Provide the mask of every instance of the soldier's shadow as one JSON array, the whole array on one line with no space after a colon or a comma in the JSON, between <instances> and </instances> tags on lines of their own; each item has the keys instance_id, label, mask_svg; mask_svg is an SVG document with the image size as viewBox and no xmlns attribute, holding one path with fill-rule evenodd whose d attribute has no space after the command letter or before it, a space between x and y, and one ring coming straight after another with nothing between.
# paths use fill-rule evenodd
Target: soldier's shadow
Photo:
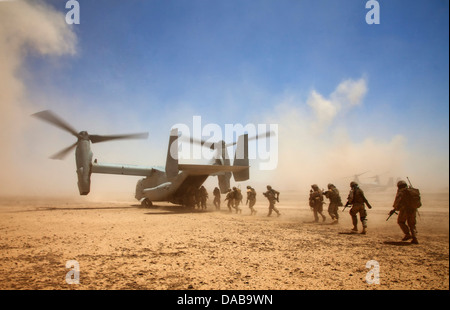
<instances>
[{"instance_id":1,"label":"soldier's shadow","mask_svg":"<svg viewBox=\"0 0 450 310\"><path fill-rule=\"evenodd\" d=\"M397 241L384 241L383 244L399 246L410 246L411 244L411 242Z\"/></svg>"},{"instance_id":2,"label":"soldier's shadow","mask_svg":"<svg viewBox=\"0 0 450 310\"><path fill-rule=\"evenodd\" d=\"M343 235L350 235L359 236L363 236L365 235L357 232L338 232L338 234Z\"/></svg>"}]
</instances>

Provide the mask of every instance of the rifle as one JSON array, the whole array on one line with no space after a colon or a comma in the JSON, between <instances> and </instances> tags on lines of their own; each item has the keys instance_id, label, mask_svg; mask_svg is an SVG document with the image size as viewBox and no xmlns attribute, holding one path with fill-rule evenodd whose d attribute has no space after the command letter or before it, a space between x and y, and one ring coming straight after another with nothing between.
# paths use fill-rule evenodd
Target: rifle
<instances>
[{"instance_id":1,"label":"rifle","mask_svg":"<svg viewBox=\"0 0 450 310\"><path fill-rule=\"evenodd\" d=\"M347 202L344 207L342 211L343 213L347 207L350 206L349 202Z\"/></svg>"},{"instance_id":2,"label":"rifle","mask_svg":"<svg viewBox=\"0 0 450 310\"><path fill-rule=\"evenodd\" d=\"M389 214L388 218L385 220L388 221L390 217L394 214L398 214L395 209L394 209L390 211Z\"/></svg>"},{"instance_id":3,"label":"rifle","mask_svg":"<svg viewBox=\"0 0 450 310\"><path fill-rule=\"evenodd\" d=\"M414 188L413 187L409 179L409 177L407 177L407 178L410 188Z\"/></svg>"}]
</instances>

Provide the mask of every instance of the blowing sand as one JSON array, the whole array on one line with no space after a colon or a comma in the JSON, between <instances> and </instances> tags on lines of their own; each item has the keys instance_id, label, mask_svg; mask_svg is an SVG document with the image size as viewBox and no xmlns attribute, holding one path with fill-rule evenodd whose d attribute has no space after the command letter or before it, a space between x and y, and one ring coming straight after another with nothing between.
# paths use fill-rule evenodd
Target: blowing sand
<instances>
[{"instance_id":1,"label":"blowing sand","mask_svg":"<svg viewBox=\"0 0 450 310\"><path fill-rule=\"evenodd\" d=\"M250 217L250 210L243 204L241 214L229 213L223 205L220 211L214 211L210 198L207 211L196 211L165 203L158 204L153 208L145 208L132 201L91 202L84 197L70 199L54 198L0 198L0 289L24 290L63 289L89 290L93 289L206 290L375 290L399 289L404 290L449 290L449 193L422 193L423 206L418 219L419 245L401 242L403 236L394 216L386 223L387 213L391 208L395 192L365 193L374 208L368 211L368 235L350 234L351 220L347 211L340 213L340 223L333 226L327 213L327 222L318 224L306 223L314 219L305 195L292 192L282 192L277 206L283 215L267 217L268 202L259 195L256 207L258 214ZM76 260L80 267L80 283L68 285L66 275L71 269L65 267L68 260ZM366 274L374 269L365 265L372 259L379 264L379 284L366 282Z\"/></svg>"}]
</instances>

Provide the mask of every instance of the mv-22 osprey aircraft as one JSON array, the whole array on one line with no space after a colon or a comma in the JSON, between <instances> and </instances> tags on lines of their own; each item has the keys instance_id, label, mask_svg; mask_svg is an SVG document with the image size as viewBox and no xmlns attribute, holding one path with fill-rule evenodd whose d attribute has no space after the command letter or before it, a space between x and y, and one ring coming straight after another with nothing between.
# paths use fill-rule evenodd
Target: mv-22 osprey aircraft
<instances>
[{"instance_id":1,"label":"mv-22 osprey aircraft","mask_svg":"<svg viewBox=\"0 0 450 310\"><path fill-rule=\"evenodd\" d=\"M178 164L178 144L179 134L177 128L173 128L170 133L165 169L158 168L116 164L102 164L92 160L93 156L90 145L96 143L112 140L123 139L144 139L148 138L148 133L143 133L120 135L93 135L83 131L79 132L51 111L45 110L32 115L70 133L78 139L75 143L57 153L49 158L56 159L64 159L75 147L75 154L79 191L80 195L86 195L90 192L91 178L91 173L128 175L145 177L138 181L136 187L135 198L140 201L143 206L152 206L152 202L159 202L164 201L182 205L186 205L187 197L191 191L200 187L209 176L214 175L218 177L220 192L225 193L230 189L231 174L236 182L249 180L248 134L240 135L237 142L226 144L223 140L210 145L211 150L216 150L221 153L214 159L212 164L207 165L189 164ZM230 165L230 160L227 155L226 147L237 144L233 165ZM205 141L190 139L190 143L198 143L206 147ZM260 135L249 138L257 140ZM270 133L262 134L268 137Z\"/></svg>"}]
</instances>

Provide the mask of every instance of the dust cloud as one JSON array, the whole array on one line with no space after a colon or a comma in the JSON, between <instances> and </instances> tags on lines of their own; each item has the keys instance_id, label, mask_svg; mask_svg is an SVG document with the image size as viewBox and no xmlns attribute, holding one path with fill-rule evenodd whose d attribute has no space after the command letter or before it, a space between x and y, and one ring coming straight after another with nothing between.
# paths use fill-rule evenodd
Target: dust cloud
<instances>
[{"instance_id":1,"label":"dust cloud","mask_svg":"<svg viewBox=\"0 0 450 310\"><path fill-rule=\"evenodd\" d=\"M276 105L274 113L264 119L268 123L275 123L279 125L278 166L276 170L270 171L259 171L255 169L251 170L253 178L265 181L280 189L289 190L299 190L307 193L313 183L325 189L328 183L333 183L346 191L349 187L349 183L360 173L359 182L367 184L375 184L377 180L381 185L387 185L390 179L395 183L399 178L404 179L409 176L414 186L436 191L448 191L448 182L442 169L418 169L418 167L432 166L429 156L420 152L411 152L408 148L408 140L404 135L393 133L391 137L384 139L377 138L377 135L367 136L357 141L351 136L352 124L351 111L364 104L364 98L369 89L367 78L363 77L356 80L349 79L341 82L329 96L325 96L313 89L305 102L295 96L287 97ZM447 164L442 158L438 160L441 166Z\"/></svg>"},{"instance_id":2,"label":"dust cloud","mask_svg":"<svg viewBox=\"0 0 450 310\"><path fill-rule=\"evenodd\" d=\"M30 115L39 109L33 103L33 94L28 92L24 81L28 74L25 64L27 56L36 55L49 58L75 54L77 39L75 34L66 24L62 15L54 9L40 1L9 1L1 3L0 10L0 122L1 129L0 142L2 146L0 157L2 165L0 194L36 194L48 187L55 175L49 175L45 173L45 167L39 167L38 163L30 161L30 154L35 152L33 148L35 135L29 127ZM47 151L55 136L49 135L40 143ZM35 184L39 184L35 190L33 190Z\"/></svg>"}]
</instances>

